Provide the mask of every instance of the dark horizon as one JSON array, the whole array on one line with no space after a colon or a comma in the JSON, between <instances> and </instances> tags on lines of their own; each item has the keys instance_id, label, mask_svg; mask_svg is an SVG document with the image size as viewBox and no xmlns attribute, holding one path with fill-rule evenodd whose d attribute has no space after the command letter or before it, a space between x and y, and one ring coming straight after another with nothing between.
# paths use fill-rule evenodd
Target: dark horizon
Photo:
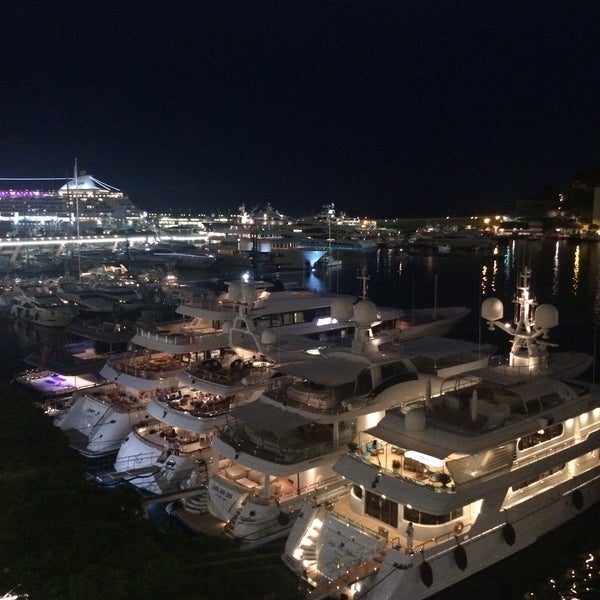
<instances>
[{"instance_id":1,"label":"dark horizon","mask_svg":"<svg viewBox=\"0 0 600 600\"><path fill-rule=\"evenodd\" d=\"M600 49L600 6L594 2L561 3L529 2L303 2L299 4L222 2L163 4L108 1L101 3L60 0L50 3L7 0L0 10L0 31L3 39L0 177L71 177L76 157L80 170L124 191L140 208L150 211L232 212L243 203L250 208L267 204L292 217L313 214L327 203L352 216L393 217L513 212L518 201L537 195L547 186L563 188L580 172L599 163Z\"/></svg>"}]
</instances>

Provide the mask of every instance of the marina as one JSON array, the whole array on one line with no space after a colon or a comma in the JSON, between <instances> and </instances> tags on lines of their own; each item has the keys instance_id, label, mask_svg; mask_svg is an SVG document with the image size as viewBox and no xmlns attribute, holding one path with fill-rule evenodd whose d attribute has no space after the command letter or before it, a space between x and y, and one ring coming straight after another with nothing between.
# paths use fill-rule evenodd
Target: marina
<instances>
[{"instance_id":1,"label":"marina","mask_svg":"<svg viewBox=\"0 0 600 600\"><path fill-rule=\"evenodd\" d=\"M229 489L233 492L240 494L240 500L247 498L243 503L249 510L252 505L250 499L255 494L259 494L266 488L264 475L265 471L264 466L257 469L258 463L238 468L234 455L240 453L240 446L236 444L230 452L219 442L215 447L219 449L219 455L229 456L228 465L219 463L224 459L219 459L215 464L220 475L216 473L211 478L208 468L203 474L196 470L196 480L188 482L188 488L179 492L175 489L175 494L166 488L163 492L156 497L155 502L169 504L170 518L187 522L187 526L203 535L212 535L223 536L227 530L226 522L230 518L221 516L217 517L211 511L211 503L215 503L215 497L212 501L209 495L203 496L202 489L208 489L203 487L210 481L219 482L213 489ZM451 267L442 261L447 261L447 257L440 255L438 269L431 271L427 268L427 259L403 254L399 252L395 253L380 250L369 254L360 255L346 254L344 264L350 264L353 259L357 266L362 263L369 265L368 293L376 298L381 293L378 285L380 281L392 281L398 277L408 276L407 269L413 270L410 276L411 280L418 272L420 281L424 282L429 281L432 286L437 286L436 294L428 294L429 297L437 297L438 302L443 303L447 292L443 283L440 286L440 280L444 281L444 277L452 277L451 273L453 268L460 269L464 268L464 262ZM226 390L218 388L220 384L215 386L220 379L211 378L214 383L210 384L209 378L192 365L202 363L202 358L198 363L190 362L189 367L178 372L176 386L189 385L196 375L199 381L206 376L206 389L196 386L193 392L185 392L185 387L177 398L173 397L162 401L157 397L146 407L147 418L142 419L142 424L138 426L132 423L132 432L136 432L135 436L145 435L145 431L149 432L152 427L152 420L162 416L163 412L172 413L173 417L166 420L163 425L155 426L154 434L158 443L158 448L163 447L167 439L166 435L174 426L184 432L193 432L195 427L188 423L183 423L177 415L181 415L185 419L194 419L194 412L191 408L192 404L199 401L195 398L199 393L206 399L208 394L214 394L221 390L221 397L231 395ZM457 295L455 287L451 298L462 300L474 307L473 298L476 294L479 299L481 291L476 289L480 286L490 291L494 288L497 293L501 285L506 286L504 295L510 297L507 287L514 277L506 277L499 268L494 271L494 262L500 265L500 257L504 264L514 264L516 277L516 268L521 259L516 257L520 253L527 253L530 261L537 266L539 254L542 250L542 243L538 242L534 245L530 242L523 242L518 245L512 244L504 245L502 250L503 254L498 254L498 260L493 257L475 256L465 259L473 262L477 270L470 275L475 283L471 293L463 292ZM381 473L383 468L383 475L379 475L377 489L385 487L386 476L396 477L393 463L397 460L401 460L400 471L400 477L407 477L428 488L437 489L445 484L436 475L436 469L440 468L435 460L428 468L427 481L422 482L417 478L422 477L414 466L416 457L410 458L405 451L402 455L393 452L393 448L400 448L396 439L391 446L380 430L376 430L367 435L367 439L379 439L379 446L377 452L370 454L369 463L377 467L377 473ZM554 299L560 299L558 290L561 286L561 281L567 281L570 286L577 285L576 290L580 293L581 287L578 280L572 278L577 276L577 271L571 273L570 277L564 279L561 269L555 270L554 275L550 274L550 285L548 286L548 271L538 265L536 270L530 275L530 281L538 284L530 290L528 285L528 294L531 290L531 301L533 302L533 290L538 298L537 290L541 281L541 287L547 290ZM322 274L323 280L316 277L314 273L305 274L305 283L321 286L334 286L347 292L354 288L354 293L361 293L361 280L357 275L356 267L350 268L346 267L346 276L341 280L330 274ZM386 522L377 524L376 520L370 524L364 523L360 530L365 531L365 527L374 532L372 540L381 539L393 549L398 544L403 554L405 545L402 531L395 538L391 531L390 525ZM326 506L334 506L334 515L342 515L339 518L352 509L348 503L350 498L347 486L343 486L332 496L323 498L323 503L317 503L314 510L321 510ZM552 339L566 338L572 340L577 340L581 349L588 349L590 345L586 344L585 335L573 335L574 322L561 311L559 324L553 328ZM495 344L503 344L496 338L494 333L484 334L477 322L480 317L476 315L471 315L458 327L458 332L466 332L468 337L475 341L480 337L489 336ZM203 329L198 319L200 313L195 313L184 306L192 306L181 303L182 314L178 317L184 320L178 326L185 336L192 334L191 329L198 328ZM146 340L145 343L155 347L153 351L158 352L162 351L164 346L159 347L155 345L169 343L169 334L166 330L158 334L155 340L151 325L145 334L144 327L137 332L138 340ZM276 489L278 494L283 498L290 495L296 484L287 490L288 475L279 475L269 481L271 490ZM125 470L126 479L134 480L137 475L143 478L154 471L155 467L139 466ZM564 368L571 368L572 359L576 359L578 355L571 353L558 354L548 345L549 365L560 356L565 356ZM276 536L284 543L286 539L291 543L287 537L298 525L299 521L290 518L282 530L287 534L283 537ZM222 433L215 434L213 429L210 434L203 437L205 451L209 451L214 442ZM562 253L567 261L573 259L572 248L565 242L558 242ZM237 406L247 411L257 400L248 395L248 399L239 404L229 405L228 411ZM298 512L290 506L289 511L292 516L301 515L305 519L308 513L302 501ZM381 563L376 560L365 563L364 576L370 575L369 564L379 570L385 562ZM131 366L119 368L113 375L119 373L119 376L132 376ZM352 460L352 456L343 451L337 458L339 465L344 465L346 460ZM590 252L594 247L590 247L586 254L579 256L580 260L597 260L595 255ZM461 535L467 536L469 529L464 515L459 518L464 530L464 535L461 528ZM407 305L415 294L403 286ZM182 343L182 338L175 336L172 340L177 343L178 347L187 350L188 346ZM322 588L320 583L311 595L312 585L307 588L308 597L318 597L312 595ZM416 563L420 565L422 553L420 549L416 555ZM529 344L525 340L518 348L521 353ZM288 406L294 406L294 402L298 403L298 396L296 391L293 402L288 401ZM251 413L244 414L240 413L238 418L249 419ZM199 410L196 417L206 418L207 414ZM175 443L183 444L190 443L181 437L181 440L175 440ZM349 521L353 522L360 522L360 518L355 515ZM373 546L374 555L379 556L377 549L383 546ZM53 380L57 377L50 372L46 375ZM415 546L419 543L419 532L415 537ZM427 590L427 597L434 593L435 589ZM560 331L565 324L571 331ZM251 427L246 434L250 436L248 440L252 440ZM506 332L501 329L496 333L506 336ZM378 427L384 427L385 419L393 417L389 416L384 419ZM444 494L437 492L435 497L444 498ZM360 447L370 444L370 441L360 443ZM389 498L393 497L392 491L385 493ZM385 293L388 299L390 290L389 285ZM232 355L229 364L238 358ZM163 349L168 350L170 355L172 345ZM444 268L449 269L450 273L444 274ZM311 377L315 377L316 372L313 368ZM197 461L192 460L190 464L198 465ZM341 368L335 370L341 372L348 372ZM335 578L331 578L331 585L335 584ZM261 387L256 388L256 393L260 393ZM70 325L76 331L78 325ZM256 339L260 342L262 336L260 334ZM306 379L306 375L300 376L300 380ZM488 327L484 322L485 330L489 331ZM254 351L258 352L260 348L254 347ZM310 410L324 410L316 407ZM345 469L350 468L339 466L336 468ZM325 588L329 594L332 588ZM362 426L358 430L369 429ZM196 436L202 435L198 429ZM370 487L372 480L372 476L368 482ZM235 394L236 390L231 387L231 391ZM461 584L453 586L460 589ZM293 279L294 275L290 273L289 277ZM180 456L185 456L185 452L181 452ZM184 479L188 479L190 470ZM506 347L506 340L504 340L503 347ZM63 383L68 386L68 379ZM357 437L362 440L362 433ZM343 471L347 476L350 471ZM481 400L483 403L485 397L481 396ZM456 494L453 494L453 499L457 498ZM564 340L559 346L564 346ZM260 368L265 368L266 362ZM229 385L235 385L233 380ZM556 515L553 519L559 521ZM351 551L346 548L346 554ZM279 370L282 365L275 367ZM424 296L422 302L427 301ZM135 372L142 372L137 368ZM150 500L150 507L154 501ZM222 432L229 431L223 428ZM277 484L278 478L282 481ZM369 467L365 464L371 475ZM589 367L589 362L584 365ZM235 415L235 410L230 414ZM310 419L314 419L314 413ZM303 422L303 428L307 424ZM454 531L454 523L451 530ZM244 534L238 534L243 538ZM449 539L455 539L451 535ZM161 432L166 434L162 437ZM297 371L296 376L301 373ZM256 444L255 440L250 442ZM513 256L513 261L509 258ZM495 321L500 324L500 320ZM173 441L169 441L170 446ZM344 443L344 448L348 444ZM241 448L246 448L245 444ZM382 534L384 529L386 534ZM465 537L465 546L467 538ZM227 439L226 435L223 439Z\"/></svg>"}]
</instances>

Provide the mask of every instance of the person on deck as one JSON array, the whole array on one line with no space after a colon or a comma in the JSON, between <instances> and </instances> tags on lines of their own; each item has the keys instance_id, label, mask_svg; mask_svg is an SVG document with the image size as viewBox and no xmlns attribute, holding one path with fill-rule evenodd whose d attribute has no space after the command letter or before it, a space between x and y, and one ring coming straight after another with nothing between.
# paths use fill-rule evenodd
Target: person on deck
<instances>
[{"instance_id":1,"label":"person on deck","mask_svg":"<svg viewBox=\"0 0 600 600\"><path fill-rule=\"evenodd\" d=\"M409 522L406 531L406 550L408 554L413 554L414 528L412 522Z\"/></svg>"}]
</instances>

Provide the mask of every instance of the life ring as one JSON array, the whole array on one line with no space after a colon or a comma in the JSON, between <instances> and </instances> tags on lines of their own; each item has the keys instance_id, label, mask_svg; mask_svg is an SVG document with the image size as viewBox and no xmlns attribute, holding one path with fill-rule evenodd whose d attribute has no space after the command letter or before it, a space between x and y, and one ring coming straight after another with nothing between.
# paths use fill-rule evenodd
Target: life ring
<instances>
[{"instance_id":1,"label":"life ring","mask_svg":"<svg viewBox=\"0 0 600 600\"><path fill-rule=\"evenodd\" d=\"M455 524L454 529L454 531L455 535L460 535L462 532L464 528L464 526L463 522L459 521Z\"/></svg>"}]
</instances>

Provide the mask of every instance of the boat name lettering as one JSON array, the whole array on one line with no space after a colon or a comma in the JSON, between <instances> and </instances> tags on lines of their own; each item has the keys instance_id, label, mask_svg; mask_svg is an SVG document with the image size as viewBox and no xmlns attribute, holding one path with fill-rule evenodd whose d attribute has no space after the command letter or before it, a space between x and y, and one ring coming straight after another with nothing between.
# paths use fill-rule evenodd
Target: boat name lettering
<instances>
[{"instance_id":1,"label":"boat name lettering","mask_svg":"<svg viewBox=\"0 0 600 600\"><path fill-rule=\"evenodd\" d=\"M228 499L234 498L232 492L226 489L215 483L210 488L216 493Z\"/></svg>"}]
</instances>

